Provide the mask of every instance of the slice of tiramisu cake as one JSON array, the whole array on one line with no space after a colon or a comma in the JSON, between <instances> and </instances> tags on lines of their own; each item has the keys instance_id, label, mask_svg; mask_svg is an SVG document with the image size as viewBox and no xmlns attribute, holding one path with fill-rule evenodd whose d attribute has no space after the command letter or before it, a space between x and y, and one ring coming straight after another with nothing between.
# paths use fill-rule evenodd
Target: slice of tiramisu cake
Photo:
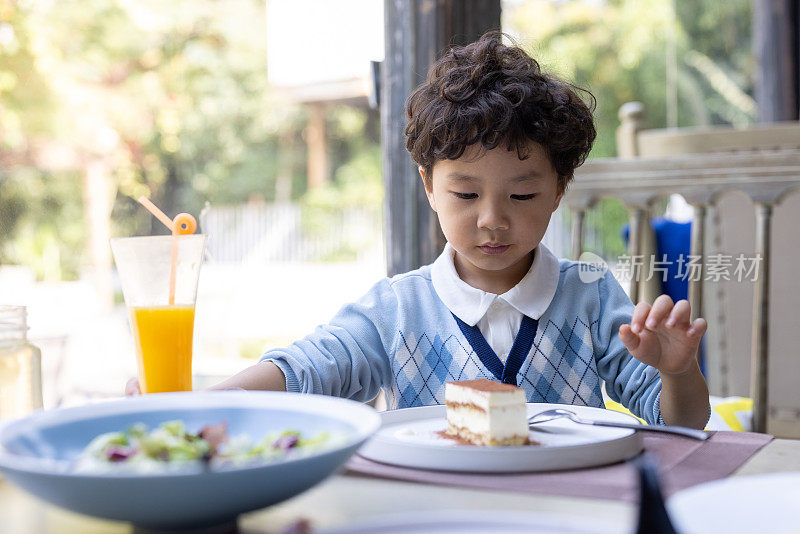
<instances>
[{"instance_id":1,"label":"slice of tiramisu cake","mask_svg":"<svg viewBox=\"0 0 800 534\"><path fill-rule=\"evenodd\" d=\"M485 379L448 382L445 388L445 397L448 428L446 433L476 445L495 446L516 446L528 444L528 428L526 410L526 398L523 390L515 386Z\"/></svg>"}]
</instances>

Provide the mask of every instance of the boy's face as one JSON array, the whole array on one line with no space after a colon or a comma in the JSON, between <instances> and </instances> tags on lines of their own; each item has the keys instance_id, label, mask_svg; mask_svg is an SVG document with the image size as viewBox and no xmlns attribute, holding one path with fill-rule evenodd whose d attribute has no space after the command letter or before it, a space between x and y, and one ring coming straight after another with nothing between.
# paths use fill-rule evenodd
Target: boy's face
<instances>
[{"instance_id":1,"label":"boy's face","mask_svg":"<svg viewBox=\"0 0 800 534\"><path fill-rule=\"evenodd\" d=\"M468 149L460 159L436 161L431 171L432 176L425 176L424 168L420 170L430 205L437 214L443 233L455 251L455 265L460 277L474 287L495 293L503 293L518 283L530 268L532 251L540 242L547 228L551 215L559 205L562 194L558 186L558 177L543 147L532 141L528 147L528 159L520 160L515 149L510 151L502 145L481 155L479 149Z\"/></svg>"}]
</instances>

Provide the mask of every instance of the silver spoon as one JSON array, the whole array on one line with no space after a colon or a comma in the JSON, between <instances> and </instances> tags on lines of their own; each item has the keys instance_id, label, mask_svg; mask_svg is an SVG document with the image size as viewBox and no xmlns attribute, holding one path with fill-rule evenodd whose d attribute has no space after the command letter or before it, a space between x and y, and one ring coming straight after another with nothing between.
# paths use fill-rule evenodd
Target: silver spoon
<instances>
[{"instance_id":1,"label":"silver spoon","mask_svg":"<svg viewBox=\"0 0 800 534\"><path fill-rule=\"evenodd\" d=\"M685 427L677 426L647 425L632 423L609 421L602 421L582 419L573 412L566 409L550 409L531 416L528 420L529 427L530 426L561 418L567 418L576 423L610 427L625 428L636 430L659 432L681 435L682 436L700 440L705 440L709 438L710 434L706 432Z\"/></svg>"}]
</instances>

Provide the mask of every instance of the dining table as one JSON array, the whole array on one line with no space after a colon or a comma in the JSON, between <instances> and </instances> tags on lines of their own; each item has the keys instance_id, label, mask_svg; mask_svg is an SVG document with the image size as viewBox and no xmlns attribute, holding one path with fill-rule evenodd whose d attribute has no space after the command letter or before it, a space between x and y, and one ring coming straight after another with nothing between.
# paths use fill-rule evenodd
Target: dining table
<instances>
[{"instance_id":1,"label":"dining table","mask_svg":"<svg viewBox=\"0 0 800 534\"><path fill-rule=\"evenodd\" d=\"M241 515L238 522L239 533L287 533L300 522L308 522L313 532L340 529L385 518L446 511L454 513L474 513L484 511L488 514L523 513L590 521L601 527L599 531L635 532L638 504L611 499L574 497L448 486L375 477L344 469L306 492L279 504ZM128 523L105 520L74 513L54 506L29 494L5 480L0 480L0 533L27 534L101 534L130 533L134 528ZM800 472L800 440L774 439L761 448L733 473L731 477L787 472Z\"/></svg>"}]
</instances>

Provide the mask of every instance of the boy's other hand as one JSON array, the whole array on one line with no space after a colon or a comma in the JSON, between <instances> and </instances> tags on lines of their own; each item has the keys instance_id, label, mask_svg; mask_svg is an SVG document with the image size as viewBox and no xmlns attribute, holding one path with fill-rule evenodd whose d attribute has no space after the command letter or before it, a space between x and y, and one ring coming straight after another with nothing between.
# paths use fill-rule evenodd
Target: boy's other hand
<instances>
[{"instance_id":1,"label":"boy's other hand","mask_svg":"<svg viewBox=\"0 0 800 534\"><path fill-rule=\"evenodd\" d=\"M126 383L125 390L125 396L133 396L141 394L139 383L137 378L132 378Z\"/></svg>"},{"instance_id":2,"label":"boy's other hand","mask_svg":"<svg viewBox=\"0 0 800 534\"><path fill-rule=\"evenodd\" d=\"M633 356L639 361L657 368L660 372L670 374L682 374L688 371L694 363L696 351L707 328L707 322L702 317L690 322L691 308L687 299L674 304L669 295L660 295L651 306L644 301L637 304L633 314L631 324L622 325L619 330L620 338Z\"/></svg>"},{"instance_id":3,"label":"boy's other hand","mask_svg":"<svg viewBox=\"0 0 800 534\"><path fill-rule=\"evenodd\" d=\"M137 378L132 378L126 383L125 390L125 396L134 396L141 395L141 391L139 382ZM223 388L213 386L207 389L212 390L216 389L221 390L232 391L236 390L245 391L244 388L235 386Z\"/></svg>"}]
</instances>

